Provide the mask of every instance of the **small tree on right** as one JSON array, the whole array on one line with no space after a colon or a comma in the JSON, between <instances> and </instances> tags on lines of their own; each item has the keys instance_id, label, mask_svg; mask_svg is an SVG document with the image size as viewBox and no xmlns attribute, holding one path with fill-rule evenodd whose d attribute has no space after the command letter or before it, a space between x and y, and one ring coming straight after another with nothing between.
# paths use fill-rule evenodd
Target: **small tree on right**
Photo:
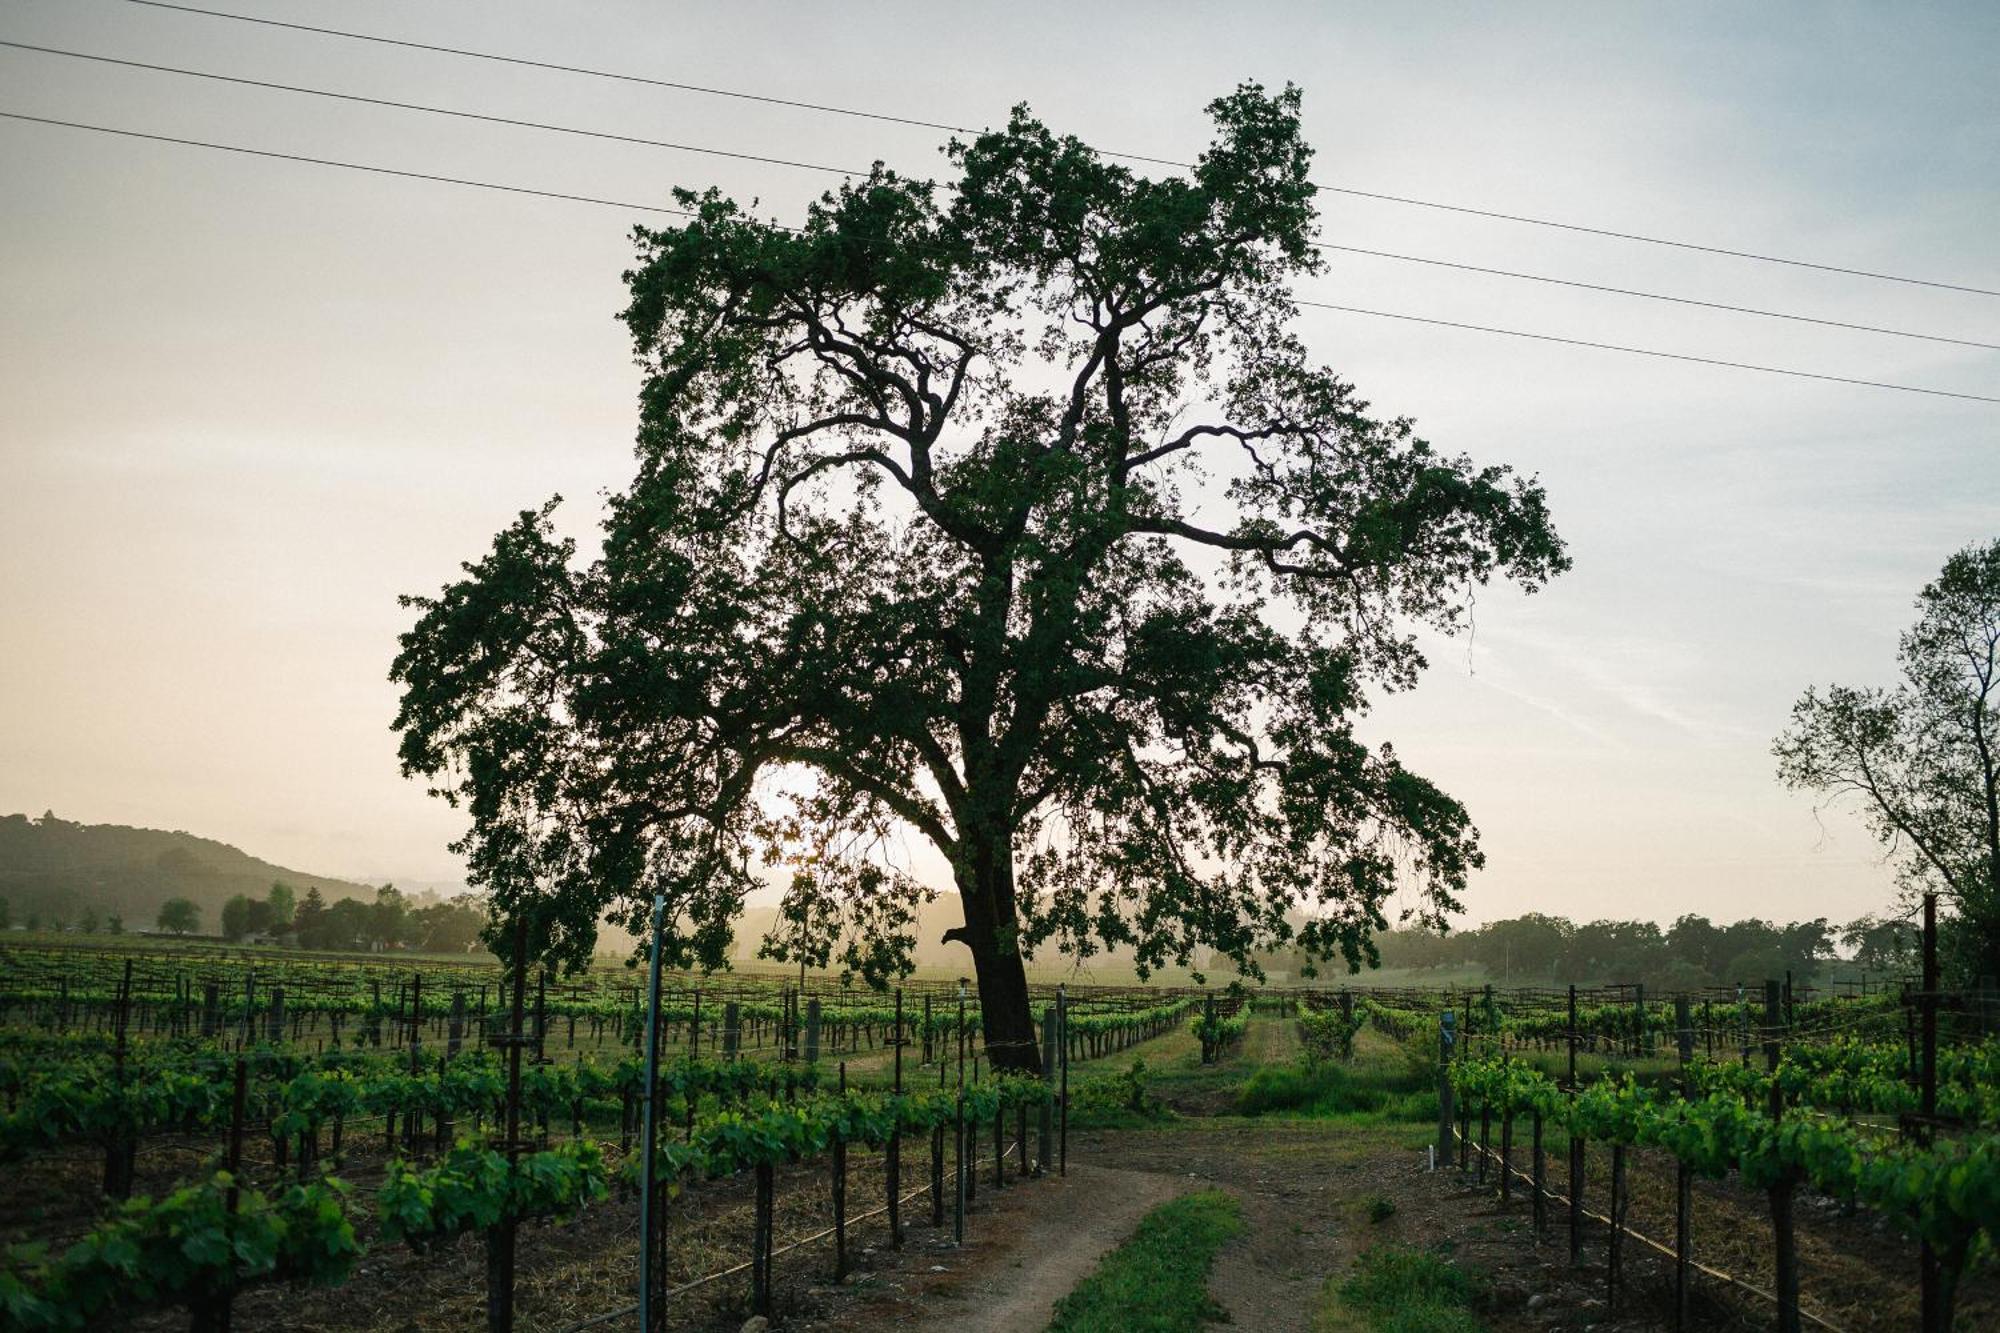
<instances>
[{"instance_id":1,"label":"small tree on right","mask_svg":"<svg viewBox=\"0 0 2000 1333\"><path fill-rule=\"evenodd\" d=\"M1790 724L1773 745L1781 778L1789 787L1820 792L1828 802L1849 795L1857 798L1871 831L1896 859L1903 886L1911 895L1937 889L1956 909L1963 936L1959 962L1981 977L2000 977L2000 540L1956 552L1917 598L1918 618L1898 644L1902 681L1893 687L1809 687L1794 707Z\"/></svg>"}]
</instances>

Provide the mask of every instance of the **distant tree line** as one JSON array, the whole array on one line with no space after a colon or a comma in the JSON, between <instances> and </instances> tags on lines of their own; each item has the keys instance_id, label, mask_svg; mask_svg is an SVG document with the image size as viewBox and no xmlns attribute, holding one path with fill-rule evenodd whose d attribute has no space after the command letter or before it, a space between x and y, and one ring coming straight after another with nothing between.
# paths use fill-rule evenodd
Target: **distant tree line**
<instances>
[{"instance_id":1,"label":"distant tree line","mask_svg":"<svg viewBox=\"0 0 2000 1333\"><path fill-rule=\"evenodd\" d=\"M279 880L262 899L239 893L223 904L218 925L221 938L233 943L265 942L318 950L359 951L405 948L434 952L466 952L478 947L486 916L484 905L473 899L443 899L427 893L413 900L392 885L382 885L371 902L345 896L328 905L317 888L309 888L301 899L293 887ZM95 935L122 935L125 931L123 917L84 906L72 920L29 911L17 922L8 899L0 898L0 932L15 928ZM176 935L200 935L203 915L200 905L184 895L166 898L155 915L155 930Z\"/></svg>"},{"instance_id":2,"label":"distant tree line","mask_svg":"<svg viewBox=\"0 0 2000 1333\"><path fill-rule=\"evenodd\" d=\"M227 941L266 940L314 950L361 951L409 948L438 952L466 952L477 946L486 915L482 904L462 899L440 899L428 894L414 900L390 884L377 889L372 902L346 896L328 904L317 888L309 888L302 897L280 880L262 900L238 893L223 905L219 931Z\"/></svg>"},{"instance_id":3,"label":"distant tree line","mask_svg":"<svg viewBox=\"0 0 2000 1333\"><path fill-rule=\"evenodd\" d=\"M1836 966L1848 971L1894 972L1916 967L1916 934L1908 921L1863 917L1842 926L1823 918L1783 925L1754 918L1723 925L1695 913L1682 916L1666 927L1647 921L1596 920L1579 924L1561 916L1532 913L1461 931L1391 930L1376 938L1384 968L1429 969L1481 966L1492 979L1517 982L1639 982L1671 988L1751 981L1790 975L1800 979L1824 974Z\"/></svg>"},{"instance_id":4,"label":"distant tree line","mask_svg":"<svg viewBox=\"0 0 2000 1333\"><path fill-rule=\"evenodd\" d=\"M45 919L41 912L32 909L23 914L18 923L21 928L31 931L50 930L61 932L73 931L88 935L120 935L124 933L123 916L117 912L100 913L94 906L83 906L73 921L64 916L52 914ZM11 904L8 899L0 896L0 931L13 930L17 924Z\"/></svg>"}]
</instances>

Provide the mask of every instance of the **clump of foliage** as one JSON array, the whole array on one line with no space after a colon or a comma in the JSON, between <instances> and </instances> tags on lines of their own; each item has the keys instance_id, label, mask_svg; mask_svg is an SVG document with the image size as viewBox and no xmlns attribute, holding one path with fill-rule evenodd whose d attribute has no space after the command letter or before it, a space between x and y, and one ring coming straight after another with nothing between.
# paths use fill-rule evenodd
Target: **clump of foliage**
<instances>
[{"instance_id":1,"label":"clump of foliage","mask_svg":"<svg viewBox=\"0 0 2000 1333\"><path fill-rule=\"evenodd\" d=\"M1151 1080L1143 1059L1135 1058L1129 1067L1082 1081L1073 1086L1071 1100L1071 1124L1089 1128L1109 1128L1130 1127L1158 1121L1169 1116L1171 1112L1151 1090Z\"/></svg>"}]
</instances>

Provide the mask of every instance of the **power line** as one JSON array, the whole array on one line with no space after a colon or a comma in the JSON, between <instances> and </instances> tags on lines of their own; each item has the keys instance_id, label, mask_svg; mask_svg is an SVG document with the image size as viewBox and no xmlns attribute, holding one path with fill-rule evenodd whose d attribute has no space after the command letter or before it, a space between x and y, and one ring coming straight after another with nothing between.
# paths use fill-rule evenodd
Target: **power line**
<instances>
[{"instance_id":1,"label":"power line","mask_svg":"<svg viewBox=\"0 0 2000 1333\"><path fill-rule=\"evenodd\" d=\"M1296 305L1383 318L1672 360L1822 381L1989 403L2000 404L2000 397L1862 379L1601 342L1308 300L1295 300Z\"/></svg>"},{"instance_id":2,"label":"power line","mask_svg":"<svg viewBox=\"0 0 2000 1333\"><path fill-rule=\"evenodd\" d=\"M1333 243L1319 243L1319 249L1362 255L1559 286L1833 328L1999 351L2000 344L1907 330L1829 319L1761 308L1753 308L1683 296L1483 266L1439 258L1398 253Z\"/></svg>"},{"instance_id":3,"label":"power line","mask_svg":"<svg viewBox=\"0 0 2000 1333\"><path fill-rule=\"evenodd\" d=\"M891 114L869 111L624 73L331 28L168 2L164 0L126 0L131 3L154 8L397 47L700 94L955 133L977 133L969 128Z\"/></svg>"},{"instance_id":4,"label":"power line","mask_svg":"<svg viewBox=\"0 0 2000 1333\"><path fill-rule=\"evenodd\" d=\"M705 95L960 134L979 133L970 127L913 117L540 60L249 15L160 0L124 0L135 5L295 31ZM1881 281L2000 298L2000 290L1806 260L1451 203L1313 182L1314 188L1324 192L1627 241ZM1183 161L1120 151L1098 150L1108 157L1184 170L1193 165Z\"/></svg>"},{"instance_id":5,"label":"power line","mask_svg":"<svg viewBox=\"0 0 2000 1333\"><path fill-rule=\"evenodd\" d=\"M259 79L0 39L0 47L235 85L407 111L726 158L758 163L854 176L867 176L867 170L844 168L678 142L471 111Z\"/></svg>"},{"instance_id":6,"label":"power line","mask_svg":"<svg viewBox=\"0 0 2000 1333\"><path fill-rule=\"evenodd\" d=\"M0 110L0 118L88 131L128 138L208 149L252 157L332 167L392 177L429 181L529 196L651 212L687 218L697 216L685 210L429 173L172 136Z\"/></svg>"},{"instance_id":7,"label":"power line","mask_svg":"<svg viewBox=\"0 0 2000 1333\"><path fill-rule=\"evenodd\" d=\"M687 210L348 161L262 149L0 110L0 119L87 131L132 139L208 149L250 157L324 166L384 176L410 179L687 218L697 216ZM1299 299L1297 305L1549 342L1785 376L1979 402L2000 404L2000 398L1940 389L1861 379L1634 347Z\"/></svg>"},{"instance_id":8,"label":"power line","mask_svg":"<svg viewBox=\"0 0 2000 1333\"><path fill-rule=\"evenodd\" d=\"M472 121L853 177L868 175L866 170L748 153L706 146L339 91L0 39L0 47L247 87ZM1442 258L1413 255L1329 242L1314 242L1314 247L1325 252L1339 252L1544 284L1833 328L2000 352L2000 344L1705 300L1696 298L1491 267Z\"/></svg>"}]
</instances>

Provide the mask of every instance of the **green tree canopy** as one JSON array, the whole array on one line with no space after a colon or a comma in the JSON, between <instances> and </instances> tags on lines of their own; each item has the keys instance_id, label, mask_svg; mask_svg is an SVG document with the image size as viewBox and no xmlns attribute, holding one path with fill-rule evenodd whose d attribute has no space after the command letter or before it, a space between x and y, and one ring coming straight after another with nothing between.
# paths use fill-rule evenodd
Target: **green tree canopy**
<instances>
[{"instance_id":1,"label":"green tree canopy","mask_svg":"<svg viewBox=\"0 0 2000 1333\"><path fill-rule=\"evenodd\" d=\"M1894 687L1810 686L1794 707L1790 724L1773 746L1786 785L1820 793L1829 801L1850 797L1898 865L1906 891L1937 890L1955 907L1969 937L1978 973L2000 979L2000 540L1954 553L1917 598L1918 620L1901 638L1897 655L1903 681Z\"/></svg>"},{"instance_id":2,"label":"green tree canopy","mask_svg":"<svg viewBox=\"0 0 2000 1333\"><path fill-rule=\"evenodd\" d=\"M375 900L368 908L366 935L368 940L379 947L395 947L405 942L409 931L409 906L403 894L391 884L385 884L378 889Z\"/></svg>"},{"instance_id":3,"label":"green tree canopy","mask_svg":"<svg viewBox=\"0 0 2000 1333\"><path fill-rule=\"evenodd\" d=\"M905 965L914 904L926 893L895 850L906 833L929 840L952 868L990 1047L1006 1065L1034 1062L1022 959L1027 950L1132 945L1142 970L1213 948L1238 963L1293 942L1312 957L1362 960L1393 888L1408 882L1426 919L1446 914L1482 854L1462 805L1353 730L1371 688L1409 688L1424 664L1415 628L1458 629L1473 588L1497 576L1533 590L1568 564L1535 482L1432 448L1406 419L1380 416L1297 338L1291 280L1322 271L1297 92L1244 87L1210 105L1216 138L1187 175L1144 178L1017 110L1006 127L947 149L957 177L947 190L880 168L816 202L796 229L766 221L718 193L676 195L693 220L673 230L640 229L625 318L643 373L636 478L610 505L600 560L581 568L544 507L524 514L457 583L426 599L396 661L403 764L471 814L462 850L501 919L527 912L546 957L585 958L601 912L642 931L653 894L667 895L669 962L720 965L743 893L775 874L787 891L772 954L838 961L878 983Z\"/></svg>"},{"instance_id":4,"label":"green tree canopy","mask_svg":"<svg viewBox=\"0 0 2000 1333\"><path fill-rule=\"evenodd\" d=\"M301 948L316 949L328 947L325 941L325 917L327 909L323 898L316 886L309 888L296 907L291 924Z\"/></svg>"},{"instance_id":5,"label":"green tree canopy","mask_svg":"<svg viewBox=\"0 0 2000 1333\"><path fill-rule=\"evenodd\" d=\"M200 908L186 897L172 897L163 903L157 914L156 925L158 929L179 934L197 933L200 927Z\"/></svg>"}]
</instances>

